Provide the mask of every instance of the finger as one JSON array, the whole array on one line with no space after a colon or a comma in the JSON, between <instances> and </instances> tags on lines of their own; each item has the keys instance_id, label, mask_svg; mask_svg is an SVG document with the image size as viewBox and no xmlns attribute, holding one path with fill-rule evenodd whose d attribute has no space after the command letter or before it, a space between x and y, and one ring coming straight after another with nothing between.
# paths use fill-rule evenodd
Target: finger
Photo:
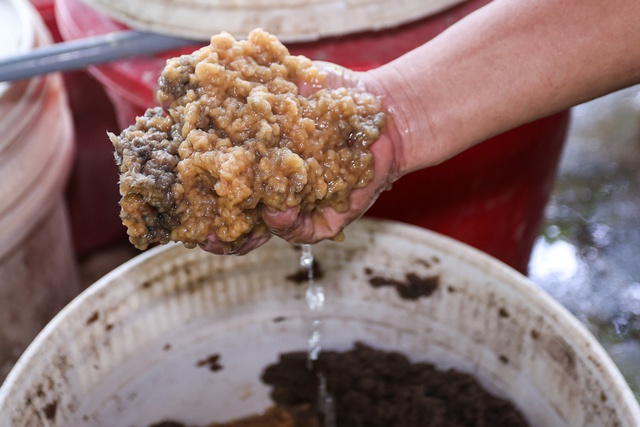
<instances>
[{"instance_id":1,"label":"finger","mask_svg":"<svg viewBox=\"0 0 640 427\"><path fill-rule=\"evenodd\" d=\"M265 244L269 241L271 237L271 233L267 233L256 237L254 237L245 242L243 245L241 245L235 253L237 255L245 255L250 252Z\"/></svg>"},{"instance_id":2,"label":"finger","mask_svg":"<svg viewBox=\"0 0 640 427\"><path fill-rule=\"evenodd\" d=\"M301 82L298 87L300 95L307 96L318 91L322 88L329 88L350 87L359 88L362 86L357 72L333 63L325 61L314 61L313 63L315 67L319 69L322 75L320 82L315 81L309 82Z\"/></svg>"},{"instance_id":3,"label":"finger","mask_svg":"<svg viewBox=\"0 0 640 427\"><path fill-rule=\"evenodd\" d=\"M219 255L245 255L251 251L263 245L269 241L271 237L270 232L261 231L257 232L253 232L241 238L235 242L225 242L221 241L213 234L209 235L206 242L203 244L198 244L202 249L208 252Z\"/></svg>"},{"instance_id":4,"label":"finger","mask_svg":"<svg viewBox=\"0 0 640 427\"><path fill-rule=\"evenodd\" d=\"M359 73L345 67L326 61L314 61L314 65L322 71L325 75L325 87L334 88L345 87L360 88L362 82L360 81Z\"/></svg>"},{"instance_id":5,"label":"finger","mask_svg":"<svg viewBox=\"0 0 640 427\"><path fill-rule=\"evenodd\" d=\"M272 229L272 233L291 243L315 243L312 239L314 230L313 221L312 223L310 214L304 214L302 215L297 215L294 221L289 226L276 229Z\"/></svg>"},{"instance_id":6,"label":"finger","mask_svg":"<svg viewBox=\"0 0 640 427\"><path fill-rule=\"evenodd\" d=\"M262 218L273 234L279 235L283 231L287 230L293 227L298 219L300 208L299 206L293 207L282 211L266 206L262 209Z\"/></svg>"},{"instance_id":7,"label":"finger","mask_svg":"<svg viewBox=\"0 0 640 427\"><path fill-rule=\"evenodd\" d=\"M233 253L233 247L227 242L223 242L219 240L212 235L210 235L205 243L199 243L199 247L204 250L211 253L218 255L225 255Z\"/></svg>"},{"instance_id":8,"label":"finger","mask_svg":"<svg viewBox=\"0 0 640 427\"><path fill-rule=\"evenodd\" d=\"M263 220L270 229L272 233L292 243L314 243L315 227L312 215L308 213L304 214L300 214L300 206L293 207L281 212L266 206L263 210Z\"/></svg>"},{"instance_id":9,"label":"finger","mask_svg":"<svg viewBox=\"0 0 640 427\"><path fill-rule=\"evenodd\" d=\"M317 208L310 213L299 215L295 223L291 228L279 232L278 236L292 243L303 243L310 244L335 237L339 234L349 221L349 215L337 212L332 207L324 207L322 208Z\"/></svg>"}]
</instances>

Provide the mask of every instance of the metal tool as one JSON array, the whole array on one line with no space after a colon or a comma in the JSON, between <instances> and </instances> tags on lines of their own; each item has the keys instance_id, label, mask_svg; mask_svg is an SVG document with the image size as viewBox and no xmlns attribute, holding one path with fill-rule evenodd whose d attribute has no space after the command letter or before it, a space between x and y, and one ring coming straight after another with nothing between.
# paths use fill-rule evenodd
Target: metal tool
<instances>
[{"instance_id":1,"label":"metal tool","mask_svg":"<svg viewBox=\"0 0 640 427\"><path fill-rule=\"evenodd\" d=\"M150 55L190 45L198 44L197 41L152 33L129 30L116 33L105 34L77 40L63 42L38 48L13 56L0 59L0 82L18 80L52 72L80 69L93 65L138 56Z\"/></svg>"}]
</instances>

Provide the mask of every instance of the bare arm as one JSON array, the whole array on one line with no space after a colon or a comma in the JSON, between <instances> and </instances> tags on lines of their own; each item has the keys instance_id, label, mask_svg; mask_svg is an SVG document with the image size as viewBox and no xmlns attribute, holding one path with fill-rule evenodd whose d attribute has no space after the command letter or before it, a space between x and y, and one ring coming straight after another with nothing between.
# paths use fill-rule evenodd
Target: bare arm
<instances>
[{"instance_id":1,"label":"bare arm","mask_svg":"<svg viewBox=\"0 0 640 427\"><path fill-rule=\"evenodd\" d=\"M551 114L640 81L640 2L633 0L496 0L456 24L428 43L389 64L366 73L365 80L369 88L385 97L397 129L404 129L393 136L402 173L439 163L477 143L522 124Z\"/></svg>"},{"instance_id":2,"label":"bare arm","mask_svg":"<svg viewBox=\"0 0 640 427\"><path fill-rule=\"evenodd\" d=\"M349 212L339 213L329 208L318 209L305 216L292 209L284 212L264 211L263 216L271 232L289 241L311 243L335 236L348 224L363 214L387 185L406 173L440 163L480 142L525 123L557 112L640 81L640 0L495 0L460 21L431 41L388 64L365 73L338 72L333 80L333 86L346 83L363 85L368 91L380 96L390 119L382 137L372 145L376 177L368 186L352 192ZM262 240L253 239L238 253L245 253L269 239L262 235ZM206 249L217 252L215 242Z\"/></svg>"}]
</instances>

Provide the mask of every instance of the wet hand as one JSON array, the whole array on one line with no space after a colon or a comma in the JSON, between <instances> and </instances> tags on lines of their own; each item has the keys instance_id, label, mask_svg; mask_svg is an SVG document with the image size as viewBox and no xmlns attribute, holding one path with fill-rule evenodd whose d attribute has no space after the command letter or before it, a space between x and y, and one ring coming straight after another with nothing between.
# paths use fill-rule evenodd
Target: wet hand
<instances>
[{"instance_id":1,"label":"wet hand","mask_svg":"<svg viewBox=\"0 0 640 427\"><path fill-rule=\"evenodd\" d=\"M350 196L348 209L344 212L339 212L328 206L316 208L309 212L301 212L299 206L282 211L266 206L262 210L262 217L267 231L253 231L239 242L233 245L218 240L215 235L210 235L207 242L201 245L203 249L216 254L229 254L244 255L266 243L274 234L292 243L314 243L327 239L341 239L343 228L363 215L378 197L381 192L389 188L391 183L398 178L397 154L387 125L379 138L370 147L374 160L374 179L364 187L353 190ZM326 78L323 86L328 88L349 87L367 91L366 82L366 73L360 73L326 62L315 62L316 66L325 72ZM307 95L319 89L310 85L299 87L300 95Z\"/></svg>"}]
</instances>

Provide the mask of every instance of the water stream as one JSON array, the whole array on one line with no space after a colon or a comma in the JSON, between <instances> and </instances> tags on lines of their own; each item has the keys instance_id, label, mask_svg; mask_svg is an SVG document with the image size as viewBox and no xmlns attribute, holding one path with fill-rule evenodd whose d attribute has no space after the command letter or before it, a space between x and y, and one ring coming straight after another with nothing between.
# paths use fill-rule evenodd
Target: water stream
<instances>
[{"instance_id":1,"label":"water stream","mask_svg":"<svg viewBox=\"0 0 640 427\"><path fill-rule=\"evenodd\" d=\"M314 258L311 244L305 244L301 245L302 251L300 261L300 265L307 273L307 289L305 295L306 302L311 315L309 335L308 338L308 368L316 371L318 379L318 407L324 419L324 427L336 427L335 416L335 408L332 396L327 391L325 374L315 366L322 348L321 337L322 339L322 323L321 314L325 301L324 288L314 280Z\"/></svg>"}]
</instances>

